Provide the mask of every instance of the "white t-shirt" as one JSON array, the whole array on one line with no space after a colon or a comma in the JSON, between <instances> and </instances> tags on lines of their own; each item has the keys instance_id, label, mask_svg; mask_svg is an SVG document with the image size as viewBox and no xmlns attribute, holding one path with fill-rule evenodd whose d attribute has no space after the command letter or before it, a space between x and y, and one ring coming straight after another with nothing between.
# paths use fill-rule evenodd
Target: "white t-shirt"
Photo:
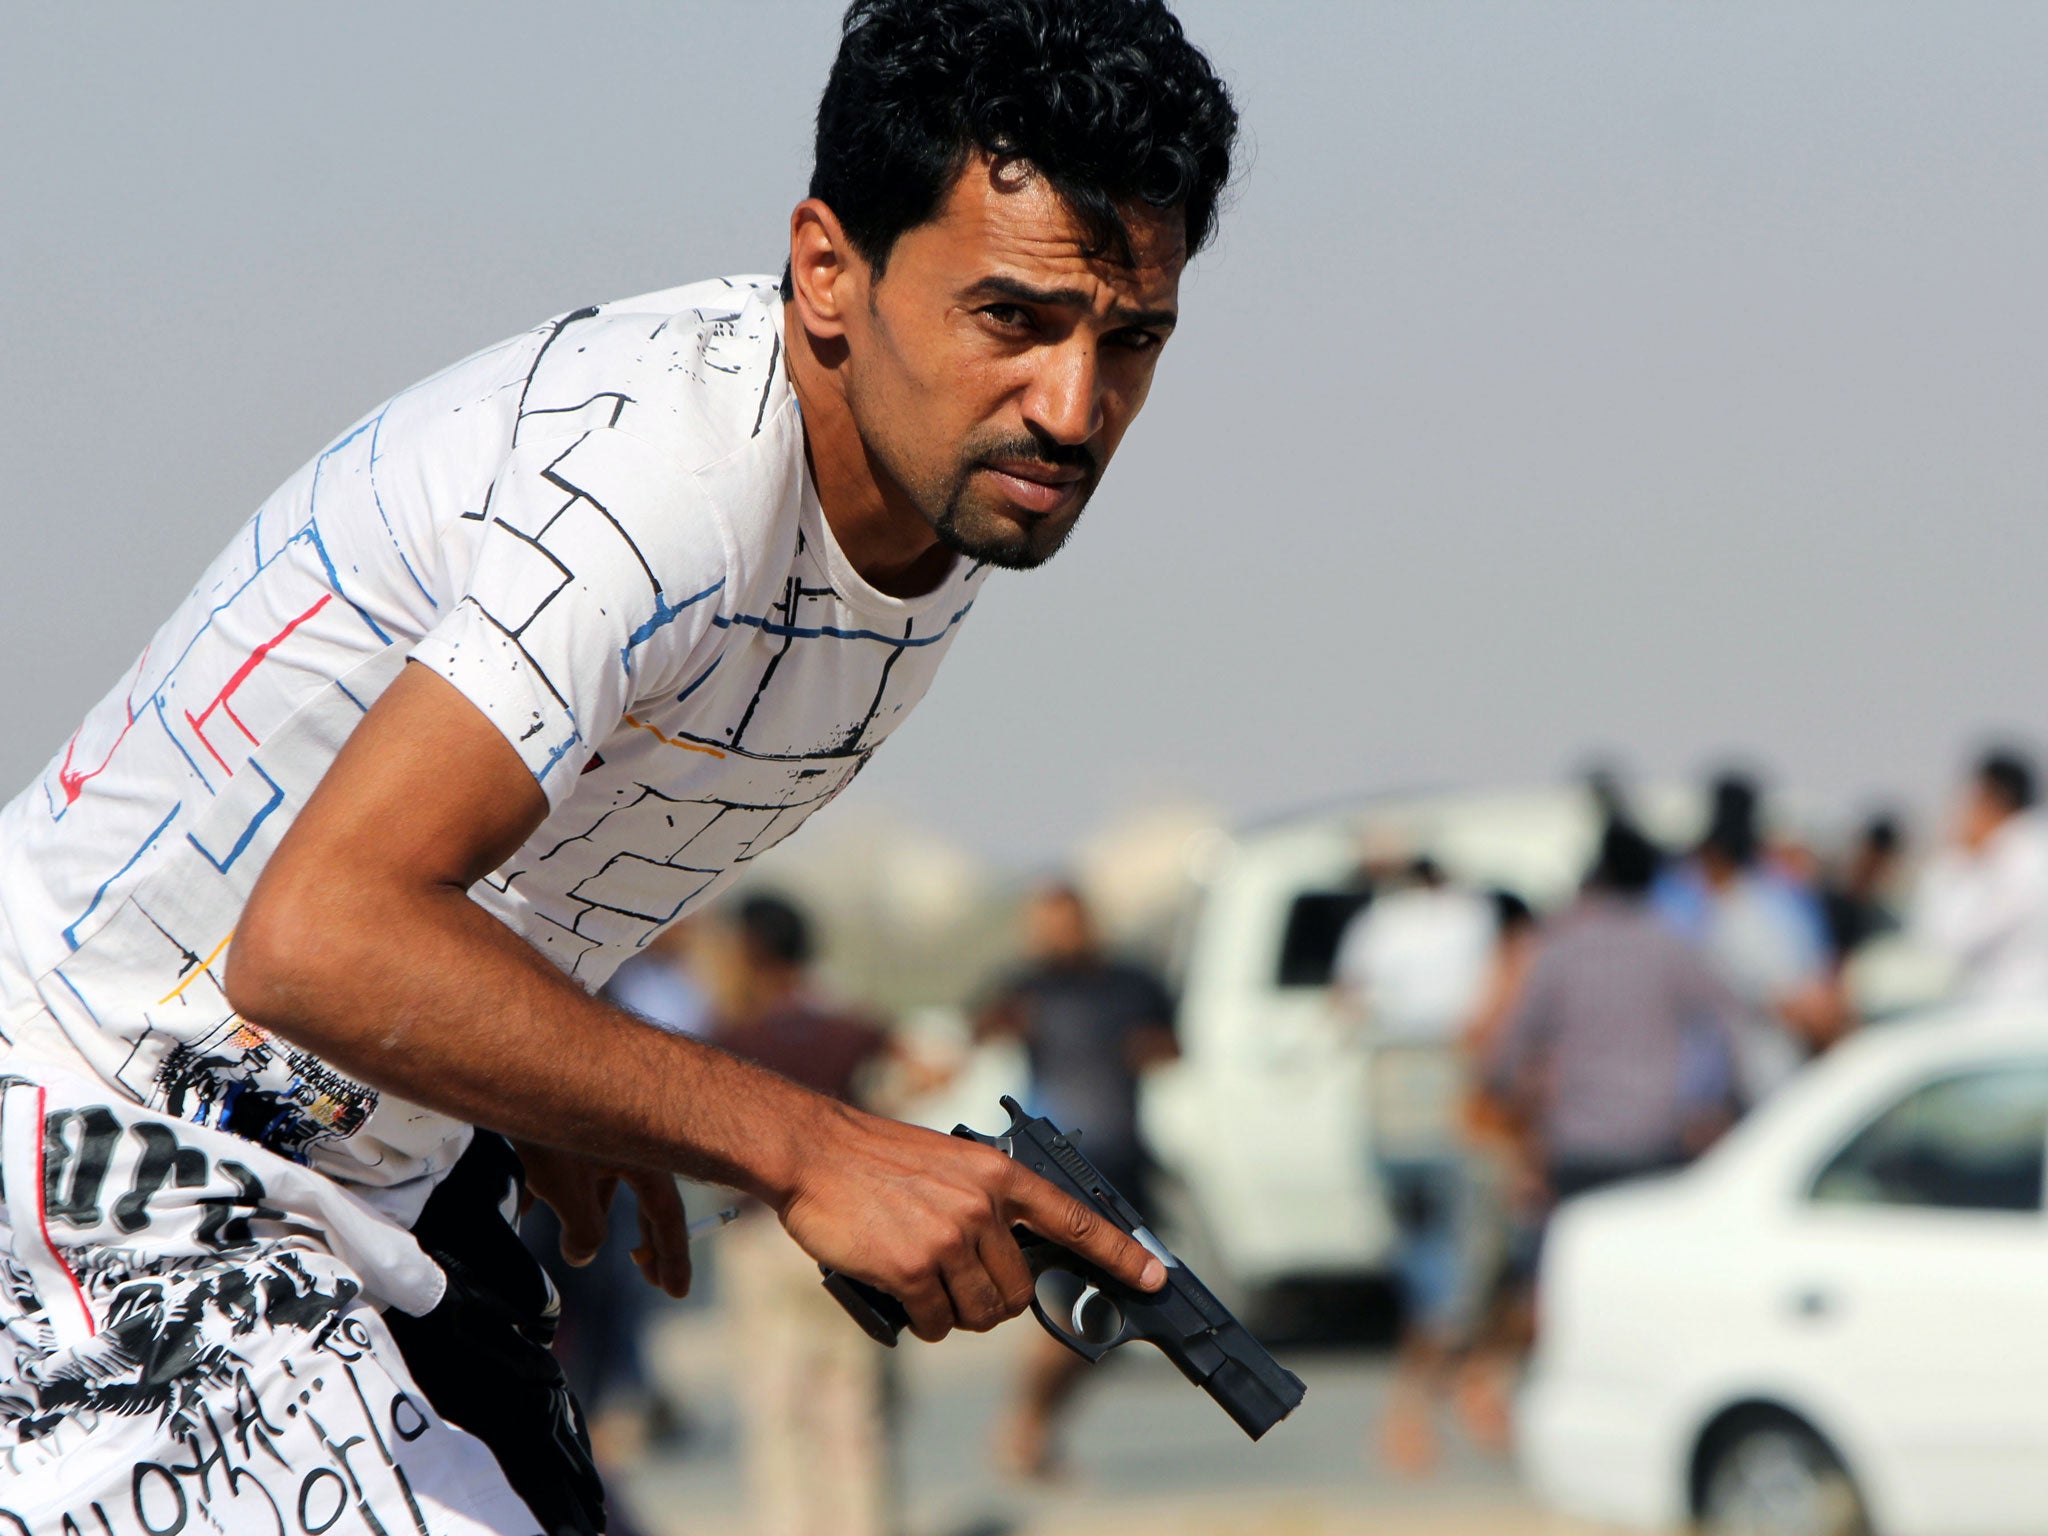
<instances>
[{"instance_id":1,"label":"white t-shirt","mask_svg":"<svg viewBox=\"0 0 2048 1536\"><path fill-rule=\"evenodd\" d=\"M1976 1002L2032 1000L2048 997L2048 815L2032 811L2008 818L1975 854L1952 848L1934 859L1924 875L1914 915L1914 928L1920 940L1951 959L1957 967L1959 994Z\"/></svg>"},{"instance_id":2,"label":"white t-shirt","mask_svg":"<svg viewBox=\"0 0 2048 1536\"><path fill-rule=\"evenodd\" d=\"M782 362L782 305L767 277L708 282L576 312L468 359L397 396L335 441L268 499L39 779L0 813L0 1023L18 1056L80 1067L151 1108L238 1133L342 1180L407 1222L467 1140L467 1126L367 1088L233 1014L218 983L235 924L258 872L355 723L410 658L446 677L500 729L540 782L551 814L523 849L474 890L476 900L592 990L665 924L698 905L840 791L923 694L986 573L963 559L930 595L903 601L873 590L846 564L823 519L806 467L798 405Z\"/></svg>"},{"instance_id":3,"label":"white t-shirt","mask_svg":"<svg viewBox=\"0 0 2048 1536\"><path fill-rule=\"evenodd\" d=\"M1334 980L1359 998L1376 1033L1382 1037L1417 1042L1442 1042L1451 1039L1477 1004L1496 940L1497 922L1492 903L1481 895L1448 887L1415 886L1395 890L1373 900L1345 928L1334 963Z\"/></svg>"}]
</instances>

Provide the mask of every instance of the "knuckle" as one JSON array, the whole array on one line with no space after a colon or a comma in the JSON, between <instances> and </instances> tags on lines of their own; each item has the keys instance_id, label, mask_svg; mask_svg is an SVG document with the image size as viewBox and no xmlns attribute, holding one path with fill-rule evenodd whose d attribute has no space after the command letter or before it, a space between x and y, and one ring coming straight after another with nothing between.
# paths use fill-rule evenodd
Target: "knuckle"
<instances>
[{"instance_id":1,"label":"knuckle","mask_svg":"<svg viewBox=\"0 0 2048 1536\"><path fill-rule=\"evenodd\" d=\"M1084 1241L1092 1237L1101 1223L1094 1212L1080 1202L1069 1200L1062 1214L1061 1222L1064 1236L1073 1241Z\"/></svg>"}]
</instances>

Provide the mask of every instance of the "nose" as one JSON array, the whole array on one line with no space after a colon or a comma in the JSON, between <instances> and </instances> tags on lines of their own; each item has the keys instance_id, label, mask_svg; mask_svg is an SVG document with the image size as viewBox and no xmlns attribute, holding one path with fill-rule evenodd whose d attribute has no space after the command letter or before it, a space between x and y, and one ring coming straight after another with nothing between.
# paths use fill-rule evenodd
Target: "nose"
<instances>
[{"instance_id":1,"label":"nose","mask_svg":"<svg viewBox=\"0 0 2048 1536\"><path fill-rule=\"evenodd\" d=\"M1094 437L1103 425L1103 391L1092 340L1078 335L1040 351L1023 409L1029 423L1060 444L1079 446Z\"/></svg>"}]
</instances>

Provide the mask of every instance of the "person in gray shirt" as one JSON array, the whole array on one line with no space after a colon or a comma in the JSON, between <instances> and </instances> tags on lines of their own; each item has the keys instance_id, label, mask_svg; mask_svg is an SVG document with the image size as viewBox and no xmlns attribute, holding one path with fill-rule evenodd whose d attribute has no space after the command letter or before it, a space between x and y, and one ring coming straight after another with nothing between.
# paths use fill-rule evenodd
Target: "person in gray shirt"
<instances>
[{"instance_id":1,"label":"person in gray shirt","mask_svg":"<svg viewBox=\"0 0 2048 1536\"><path fill-rule=\"evenodd\" d=\"M1703 955L1661 921L1648 899L1659 861L1654 845L1623 820L1606 828L1597 861L1576 901L1549 924L1523 993L1506 1026L1490 1075L1495 1089L1516 1107L1529 1128L1552 1195L1559 1201L1618 1180L1679 1165L1699 1150L1705 1128L1725 1117L1730 1105L1700 1103L1686 1085L1698 1079L1696 1053L1707 1048L1734 1062L1740 1004Z\"/></svg>"},{"instance_id":2,"label":"person in gray shirt","mask_svg":"<svg viewBox=\"0 0 2048 1536\"><path fill-rule=\"evenodd\" d=\"M1056 883L1038 889L1024 907L1026 963L1001 981L977 1011L976 1032L981 1040L1007 1036L1022 1041L1030 1064L1032 1106L1075 1135L1096 1169L1140 1211L1148 1210L1148 1159L1139 1133L1137 1103L1141 1074L1178 1054L1173 1028L1173 1003L1163 984L1150 972L1106 952L1084 896L1071 885ZM1026 1359L1017 1397L998 1434L996 1456L1007 1472L1024 1477L1045 1477L1058 1470L1057 1428L1086 1367L1081 1359L1048 1335L1040 1335Z\"/></svg>"}]
</instances>

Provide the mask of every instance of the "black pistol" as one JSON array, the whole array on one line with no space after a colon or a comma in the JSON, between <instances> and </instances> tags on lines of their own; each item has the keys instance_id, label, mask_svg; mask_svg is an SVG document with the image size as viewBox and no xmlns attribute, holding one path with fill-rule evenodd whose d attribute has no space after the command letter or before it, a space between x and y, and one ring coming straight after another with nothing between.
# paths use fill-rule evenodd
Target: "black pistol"
<instances>
[{"instance_id":1,"label":"black pistol","mask_svg":"<svg viewBox=\"0 0 2048 1536\"><path fill-rule=\"evenodd\" d=\"M1143 1339L1158 1347L1190 1381L1204 1389L1254 1441L1298 1406L1306 1391L1301 1380L1282 1366L1148 1229L1143 1219L1089 1162L1068 1136L1043 1117L1029 1117L1012 1097L1000 1100L1012 1119L1007 1131L990 1138L958 1125L951 1134L998 1148L1126 1232L1167 1265L1167 1283L1156 1293L1133 1290L1058 1244L1019 1226L1013 1231L1038 1283L1031 1308L1044 1329L1091 1363L1130 1340ZM910 1320L900 1301L872 1286L822 1266L826 1288L873 1339L892 1348Z\"/></svg>"}]
</instances>

